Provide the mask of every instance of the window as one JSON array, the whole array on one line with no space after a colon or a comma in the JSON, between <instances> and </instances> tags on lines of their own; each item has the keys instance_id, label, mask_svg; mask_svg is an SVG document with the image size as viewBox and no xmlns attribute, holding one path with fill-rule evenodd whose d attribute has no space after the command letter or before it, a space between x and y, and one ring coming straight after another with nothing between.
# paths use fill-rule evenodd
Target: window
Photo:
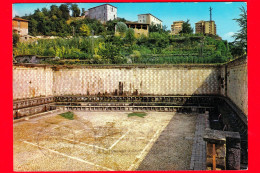
<instances>
[{"instance_id":1,"label":"window","mask_svg":"<svg viewBox=\"0 0 260 173\"><path fill-rule=\"evenodd\" d=\"M111 11L113 12L113 7L111 7Z\"/></svg>"},{"instance_id":2,"label":"window","mask_svg":"<svg viewBox=\"0 0 260 173\"><path fill-rule=\"evenodd\" d=\"M114 14L114 20L116 18Z\"/></svg>"}]
</instances>

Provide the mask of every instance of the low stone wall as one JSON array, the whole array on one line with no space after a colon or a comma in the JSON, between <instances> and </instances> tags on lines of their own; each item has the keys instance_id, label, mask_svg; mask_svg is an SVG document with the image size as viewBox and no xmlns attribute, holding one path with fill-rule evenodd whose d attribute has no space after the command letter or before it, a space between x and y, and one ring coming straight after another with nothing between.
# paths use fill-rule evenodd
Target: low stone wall
<instances>
[{"instance_id":1,"label":"low stone wall","mask_svg":"<svg viewBox=\"0 0 260 173\"><path fill-rule=\"evenodd\" d=\"M52 110L53 106L52 108L51 104L43 104L41 105L29 107L13 110L13 118L15 119L27 116L32 115L39 113L44 112L51 110Z\"/></svg>"},{"instance_id":2,"label":"low stone wall","mask_svg":"<svg viewBox=\"0 0 260 173\"><path fill-rule=\"evenodd\" d=\"M13 102L13 110L29 107L36 106L40 105L54 102L54 97L41 97L39 98L28 99L22 100L17 100Z\"/></svg>"}]
</instances>

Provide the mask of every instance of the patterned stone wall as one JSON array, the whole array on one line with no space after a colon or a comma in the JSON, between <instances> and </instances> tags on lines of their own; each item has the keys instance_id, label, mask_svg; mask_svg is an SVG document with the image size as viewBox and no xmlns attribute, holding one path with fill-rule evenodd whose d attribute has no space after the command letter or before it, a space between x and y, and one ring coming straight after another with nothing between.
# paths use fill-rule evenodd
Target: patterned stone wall
<instances>
[{"instance_id":1,"label":"patterned stone wall","mask_svg":"<svg viewBox=\"0 0 260 173\"><path fill-rule=\"evenodd\" d=\"M15 100L39 97L44 97L64 95L125 95L218 95L220 94L229 98L247 115L248 109L247 72L247 63L246 58L241 58L221 66L203 65L194 65L186 66L182 65L142 66L107 66L71 67L60 67L56 68L44 65L13 65L13 99Z\"/></svg>"},{"instance_id":2,"label":"patterned stone wall","mask_svg":"<svg viewBox=\"0 0 260 173\"><path fill-rule=\"evenodd\" d=\"M36 67L15 66L13 66L13 98L14 100L21 99L40 97L52 96L53 94L52 87L53 89L53 71L51 68L47 67L40 67L42 66Z\"/></svg>"},{"instance_id":3,"label":"patterned stone wall","mask_svg":"<svg viewBox=\"0 0 260 173\"><path fill-rule=\"evenodd\" d=\"M242 58L232 62L232 63L227 64L227 78L226 83L227 81L226 90L226 96L232 100L244 113L246 115L248 115L248 89L247 64L247 60L246 58Z\"/></svg>"},{"instance_id":4,"label":"patterned stone wall","mask_svg":"<svg viewBox=\"0 0 260 173\"><path fill-rule=\"evenodd\" d=\"M54 96L63 95L95 95L99 94L120 95L190 95L197 94L201 95L206 94L220 94L219 78L220 76L220 69L215 66L213 67L189 67L187 68L180 66L172 67L168 68L154 68L150 67L142 68L108 68L104 69L96 68L84 68L60 69L54 72Z\"/></svg>"}]
</instances>

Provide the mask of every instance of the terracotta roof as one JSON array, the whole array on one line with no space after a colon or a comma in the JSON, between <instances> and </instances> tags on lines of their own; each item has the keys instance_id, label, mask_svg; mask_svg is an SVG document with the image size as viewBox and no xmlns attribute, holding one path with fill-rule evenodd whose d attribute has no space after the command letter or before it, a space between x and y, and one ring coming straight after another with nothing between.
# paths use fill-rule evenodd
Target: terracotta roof
<instances>
[{"instance_id":1,"label":"terracotta roof","mask_svg":"<svg viewBox=\"0 0 260 173\"><path fill-rule=\"evenodd\" d=\"M23 19L19 17L15 17L15 18L12 19L15 20L20 21L24 21L28 22L30 20Z\"/></svg>"},{"instance_id":2,"label":"terracotta roof","mask_svg":"<svg viewBox=\"0 0 260 173\"><path fill-rule=\"evenodd\" d=\"M137 16L142 15L150 15L154 17L162 22L162 20L161 20L155 16L150 13L146 13L148 14L140 14Z\"/></svg>"}]
</instances>

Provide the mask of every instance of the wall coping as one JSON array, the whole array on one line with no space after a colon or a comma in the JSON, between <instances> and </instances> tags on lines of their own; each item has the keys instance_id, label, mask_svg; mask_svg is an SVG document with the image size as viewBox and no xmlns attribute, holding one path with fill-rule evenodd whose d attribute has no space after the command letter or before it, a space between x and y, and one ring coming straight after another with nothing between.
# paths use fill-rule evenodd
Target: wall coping
<instances>
[{"instance_id":1,"label":"wall coping","mask_svg":"<svg viewBox=\"0 0 260 173\"><path fill-rule=\"evenodd\" d=\"M220 64L126 64L122 65L108 64L107 65L101 64L96 64L90 65L92 64L86 65L57 65L41 64L21 63L14 63L13 66L16 67L42 67L46 68L47 67L51 68L55 70L62 69L86 68L87 69L97 68L102 69L102 68L107 69L114 69L123 68L127 69L138 68L172 68L176 67L185 68L190 68L194 67L201 68L213 68L225 66L234 66L242 64L247 63L247 56L243 56L243 57L238 58L229 62L224 63Z\"/></svg>"}]
</instances>

